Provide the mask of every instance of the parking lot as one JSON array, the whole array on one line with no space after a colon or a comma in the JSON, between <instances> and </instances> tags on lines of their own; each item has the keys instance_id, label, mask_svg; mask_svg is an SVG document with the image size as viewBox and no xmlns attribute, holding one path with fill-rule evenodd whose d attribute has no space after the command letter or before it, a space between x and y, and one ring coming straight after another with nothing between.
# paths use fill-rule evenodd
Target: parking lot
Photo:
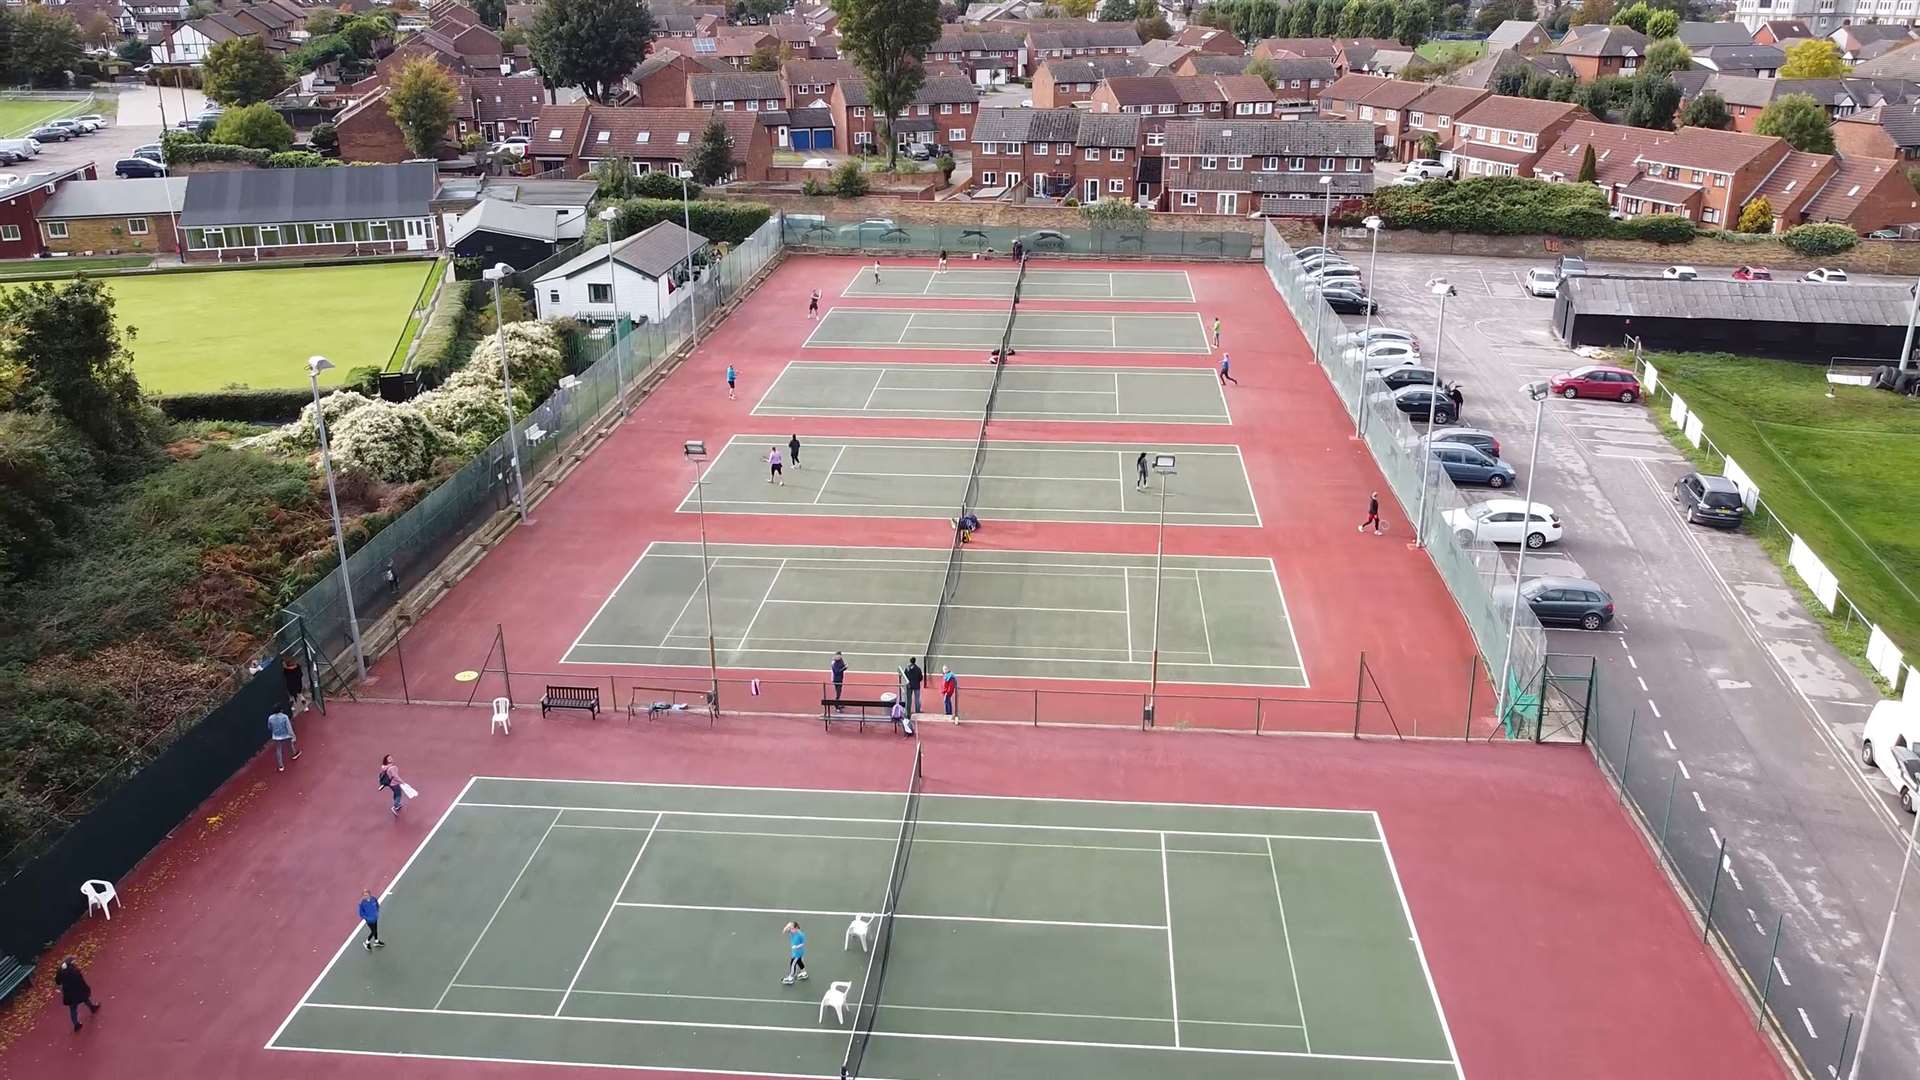
<instances>
[{"instance_id":1,"label":"parking lot","mask_svg":"<svg viewBox=\"0 0 1920 1080\"><path fill-rule=\"evenodd\" d=\"M115 163L143 144L159 141L162 131L161 116L163 92L165 117L169 123L181 119L183 95L189 114L205 107L205 100L198 90L164 89L145 86L125 89L116 95L112 90L101 91L101 98L116 103L113 109L102 108L110 123L100 131L64 142L44 143L40 153L28 162L0 166L0 176L23 176L35 173L65 170L91 161L96 164L100 179L112 178Z\"/></svg>"},{"instance_id":2,"label":"parking lot","mask_svg":"<svg viewBox=\"0 0 1920 1080\"><path fill-rule=\"evenodd\" d=\"M1613 594L1619 614L1602 633L1549 629L1552 651L1599 656L1600 709L1618 725L1634 717L1636 747L1649 747L1647 773L1674 784L1672 815L1706 814L1729 849L1745 852L1736 890L1760 890L1818 961L1789 962L1782 974L1796 981L1829 981L1836 999L1853 1000L1861 973L1846 966L1872 961L1910 819L1899 811L1888 786L1855 763L1859 733L1878 694L1803 611L1779 570L1748 535L1688 525L1675 510L1670 490L1691 468L1639 404L1553 398L1545 405L1533 496L1558 511L1566 537L1526 556L1526 574L1593 578ZM1592 360L1561 346L1548 327L1552 300L1529 297L1521 283L1527 270L1548 260L1381 254L1369 284L1381 308L1373 323L1415 331L1428 360L1439 350L1439 376L1463 385L1462 424L1495 432L1504 458L1523 472L1513 489L1484 496L1526 495L1535 406L1522 387ZM1920 1045L1920 1021L1899 987L1920 985L1920 937L1896 935L1889 961L1892 1006L1877 1015L1873 1043L1913 1054ZM1457 290L1445 307L1444 344L1434 341L1441 311L1428 282L1437 275ZM1659 267L1595 265L1593 272L1658 273ZM1701 277L1728 277L1731 268L1699 267ZM1367 252L1347 254L1366 272ZM1839 1051L1840 1032L1821 1032Z\"/></svg>"}]
</instances>

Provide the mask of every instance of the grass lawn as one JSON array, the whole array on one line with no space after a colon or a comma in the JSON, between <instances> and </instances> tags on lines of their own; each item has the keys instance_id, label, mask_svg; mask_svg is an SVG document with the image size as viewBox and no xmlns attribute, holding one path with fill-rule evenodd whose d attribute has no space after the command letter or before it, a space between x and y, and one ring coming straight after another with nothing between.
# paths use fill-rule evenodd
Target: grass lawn
<instances>
[{"instance_id":1,"label":"grass lawn","mask_svg":"<svg viewBox=\"0 0 1920 1080\"><path fill-rule=\"evenodd\" d=\"M1910 658L1920 653L1920 531L1913 527L1920 507L1920 402L1883 391L1836 385L1830 401L1823 367L1723 354L1653 354L1661 382L1680 394L1702 419L1707 436L1726 453L1731 454L1759 486L1762 499L1785 524L1799 534L1837 576L1842 590L1870 615ZM1668 403L1663 396L1651 407L1664 419ZM1784 561L1785 542L1768 542Z\"/></svg>"},{"instance_id":2,"label":"grass lawn","mask_svg":"<svg viewBox=\"0 0 1920 1080\"><path fill-rule=\"evenodd\" d=\"M8 98L0 100L0 138L14 138L22 135L50 119L57 119L97 111L94 100L65 100Z\"/></svg>"},{"instance_id":3,"label":"grass lawn","mask_svg":"<svg viewBox=\"0 0 1920 1080\"><path fill-rule=\"evenodd\" d=\"M357 366L385 367L435 262L412 261L335 267L214 271L103 278L116 297L119 324L139 330L132 342L135 371L144 390L160 394L213 390L235 384L267 389L306 385L306 358L317 353L328 357L336 366L322 375L321 383L336 386Z\"/></svg>"},{"instance_id":4,"label":"grass lawn","mask_svg":"<svg viewBox=\"0 0 1920 1080\"><path fill-rule=\"evenodd\" d=\"M153 263L153 255L122 255L118 256L75 256L56 259L34 259L0 260L0 280L52 279L66 277L88 270L145 268Z\"/></svg>"},{"instance_id":5,"label":"grass lawn","mask_svg":"<svg viewBox=\"0 0 1920 1080\"><path fill-rule=\"evenodd\" d=\"M1418 56L1433 63L1470 62L1485 54L1486 46L1485 41L1473 40L1431 40L1422 43L1415 50Z\"/></svg>"}]
</instances>

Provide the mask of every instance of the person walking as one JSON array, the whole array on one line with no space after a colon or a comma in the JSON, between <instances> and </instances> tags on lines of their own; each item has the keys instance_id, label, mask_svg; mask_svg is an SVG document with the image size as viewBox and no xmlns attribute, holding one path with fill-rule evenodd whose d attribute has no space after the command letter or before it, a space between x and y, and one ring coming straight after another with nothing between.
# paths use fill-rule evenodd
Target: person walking
<instances>
[{"instance_id":1,"label":"person walking","mask_svg":"<svg viewBox=\"0 0 1920 1080\"><path fill-rule=\"evenodd\" d=\"M1220 318L1217 316L1212 321L1211 328L1213 344L1216 349L1220 346L1222 325Z\"/></svg>"},{"instance_id":2,"label":"person walking","mask_svg":"<svg viewBox=\"0 0 1920 1080\"><path fill-rule=\"evenodd\" d=\"M789 460L795 470L801 469L801 443L796 434L791 434L788 444Z\"/></svg>"},{"instance_id":3,"label":"person walking","mask_svg":"<svg viewBox=\"0 0 1920 1080\"><path fill-rule=\"evenodd\" d=\"M944 275L948 268L948 254L943 248L938 255L938 266L937 270L938 274Z\"/></svg>"},{"instance_id":4,"label":"person walking","mask_svg":"<svg viewBox=\"0 0 1920 1080\"><path fill-rule=\"evenodd\" d=\"M287 752L291 750L291 760L297 760L300 755L291 718L286 709L280 708L270 714L267 721L278 772L284 770L287 759Z\"/></svg>"},{"instance_id":5,"label":"person walking","mask_svg":"<svg viewBox=\"0 0 1920 1080\"><path fill-rule=\"evenodd\" d=\"M391 754L383 756L379 777L380 788L390 788L392 797L391 812L396 818L403 808L404 800L414 794L401 777L400 771Z\"/></svg>"},{"instance_id":6,"label":"person walking","mask_svg":"<svg viewBox=\"0 0 1920 1080\"><path fill-rule=\"evenodd\" d=\"M737 373L735 367L730 363L726 369L725 375L728 388L728 394L729 400L735 400Z\"/></svg>"},{"instance_id":7,"label":"person walking","mask_svg":"<svg viewBox=\"0 0 1920 1080\"><path fill-rule=\"evenodd\" d=\"M804 961L806 942L806 935L796 921L789 921L782 929L788 940L789 956L787 972L782 981L783 985L793 985L796 979L805 981L808 977Z\"/></svg>"},{"instance_id":8,"label":"person walking","mask_svg":"<svg viewBox=\"0 0 1920 1080\"><path fill-rule=\"evenodd\" d=\"M1230 373L1230 354L1223 352L1218 365L1218 373L1222 386L1230 382L1237 385L1237 380Z\"/></svg>"},{"instance_id":9,"label":"person walking","mask_svg":"<svg viewBox=\"0 0 1920 1080\"><path fill-rule=\"evenodd\" d=\"M820 291L816 289L812 291L809 302L808 311L808 319L813 320L818 318L819 307L821 296Z\"/></svg>"},{"instance_id":10,"label":"person walking","mask_svg":"<svg viewBox=\"0 0 1920 1080\"><path fill-rule=\"evenodd\" d=\"M1383 527L1379 513L1379 499L1378 492L1376 491L1371 494L1368 506L1367 517L1358 527L1358 531L1365 532L1370 525L1375 535L1382 535Z\"/></svg>"},{"instance_id":11,"label":"person walking","mask_svg":"<svg viewBox=\"0 0 1920 1080\"><path fill-rule=\"evenodd\" d=\"M290 711L298 711L302 704L305 691L304 682L304 672L298 659L291 654L282 658L281 670L290 704Z\"/></svg>"},{"instance_id":12,"label":"person walking","mask_svg":"<svg viewBox=\"0 0 1920 1080\"><path fill-rule=\"evenodd\" d=\"M68 1008L73 1031L78 1032L83 1026L79 1018L79 1009L83 1004L90 1009L90 1015L99 1013L100 1005L93 1000L91 989L75 957L69 954L62 960L55 974L55 982L61 993L62 1003Z\"/></svg>"},{"instance_id":13,"label":"person walking","mask_svg":"<svg viewBox=\"0 0 1920 1080\"><path fill-rule=\"evenodd\" d=\"M903 678L906 686L908 710L912 713L920 713L921 695L921 686L925 675L915 658L910 658L903 670Z\"/></svg>"},{"instance_id":14,"label":"person walking","mask_svg":"<svg viewBox=\"0 0 1920 1080\"><path fill-rule=\"evenodd\" d=\"M1149 464L1147 452L1142 451L1136 459L1136 491L1148 491L1149 479Z\"/></svg>"},{"instance_id":15,"label":"person walking","mask_svg":"<svg viewBox=\"0 0 1920 1080\"><path fill-rule=\"evenodd\" d=\"M879 284L881 280L881 265L877 257L875 262L871 267L871 271L874 283Z\"/></svg>"},{"instance_id":16,"label":"person walking","mask_svg":"<svg viewBox=\"0 0 1920 1080\"><path fill-rule=\"evenodd\" d=\"M769 484L777 482L780 486L784 486L783 467L781 453L779 447L775 446L770 448L767 459L770 469L768 480Z\"/></svg>"},{"instance_id":17,"label":"person walking","mask_svg":"<svg viewBox=\"0 0 1920 1080\"><path fill-rule=\"evenodd\" d=\"M941 681L941 689L944 713L957 723L957 678L949 667L944 666Z\"/></svg>"},{"instance_id":18,"label":"person walking","mask_svg":"<svg viewBox=\"0 0 1920 1080\"><path fill-rule=\"evenodd\" d=\"M833 696L836 702L833 710L837 712L843 711L838 702L843 699L843 687L847 666L841 653L837 650L830 665L830 674L833 687Z\"/></svg>"},{"instance_id":19,"label":"person walking","mask_svg":"<svg viewBox=\"0 0 1920 1080\"><path fill-rule=\"evenodd\" d=\"M369 952L376 948L384 948L386 943L380 938L378 930L381 906L379 901L371 889L364 889L362 897L358 903L357 910L358 916L367 928L367 935L363 942L364 948Z\"/></svg>"}]
</instances>

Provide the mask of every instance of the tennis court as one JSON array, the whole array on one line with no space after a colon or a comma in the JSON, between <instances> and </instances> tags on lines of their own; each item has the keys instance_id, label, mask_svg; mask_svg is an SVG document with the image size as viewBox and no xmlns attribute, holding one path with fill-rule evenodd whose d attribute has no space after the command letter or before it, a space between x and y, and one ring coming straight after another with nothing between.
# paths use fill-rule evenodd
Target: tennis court
<instances>
[{"instance_id":1,"label":"tennis court","mask_svg":"<svg viewBox=\"0 0 1920 1080\"><path fill-rule=\"evenodd\" d=\"M787 433L736 434L705 471L701 494L707 512L882 517L951 518L962 503L986 520L1154 523L1160 512L1158 477L1147 492L1136 490L1136 458L1139 453L1177 455L1179 472L1167 482L1166 521L1183 525L1256 526L1261 522L1238 446L1147 443L1065 443L994 440L983 444L977 490L967 499L975 452L974 440L810 436L803 445L802 469L788 463L782 486L769 483L768 451L787 447ZM690 488L678 511L694 513L702 503Z\"/></svg>"},{"instance_id":2,"label":"tennis court","mask_svg":"<svg viewBox=\"0 0 1920 1080\"><path fill-rule=\"evenodd\" d=\"M992 419L1124 423L1231 424L1229 407L1217 376L1208 368L1040 366L1017 360L1009 364L913 364L901 365L799 361L787 363L753 408L754 416L855 416L981 420L997 367L1005 367L993 404Z\"/></svg>"},{"instance_id":3,"label":"tennis court","mask_svg":"<svg viewBox=\"0 0 1920 1080\"><path fill-rule=\"evenodd\" d=\"M822 672L837 649L857 671L894 671L910 656L950 664L963 675L1147 681L1153 651L1155 555L965 549L954 562L958 573L948 590L949 549L708 544L714 632L721 667ZM1160 680L1166 682L1305 687L1307 678L1273 562L1267 558L1168 555L1161 573L1159 611ZM708 641L699 543L651 542L562 657L563 663L706 667Z\"/></svg>"},{"instance_id":4,"label":"tennis court","mask_svg":"<svg viewBox=\"0 0 1920 1080\"><path fill-rule=\"evenodd\" d=\"M1208 354L1211 347L1199 313L1142 313L1120 314L1020 310L1013 320L1011 344L1016 351L1092 353L1102 352ZM835 307L826 312L804 345L811 348L900 348L989 350L999 346L1008 321L1006 311L872 309Z\"/></svg>"},{"instance_id":5,"label":"tennis court","mask_svg":"<svg viewBox=\"0 0 1920 1080\"><path fill-rule=\"evenodd\" d=\"M1192 303L1196 299L1186 271L1027 270L1021 289L1022 299L1062 299L1100 301L1158 301ZM969 269L961 259L958 266L943 272L936 269L885 267L877 283L869 267L862 267L842 292L844 297L1011 299L1019 272L1015 269Z\"/></svg>"},{"instance_id":6,"label":"tennis court","mask_svg":"<svg viewBox=\"0 0 1920 1080\"><path fill-rule=\"evenodd\" d=\"M380 919L389 950L361 949L355 929L266 1046L278 1050L805 1077L1145 1080L1200 1075L1238 1080L1437 1080L1462 1074L1380 822L1372 812L985 797L924 793L919 751L888 791L827 791L474 777L393 881ZM787 920L808 931L808 980L785 986ZM857 914L873 915L867 946L844 937ZM844 1021L819 1003L837 985L847 992Z\"/></svg>"}]
</instances>

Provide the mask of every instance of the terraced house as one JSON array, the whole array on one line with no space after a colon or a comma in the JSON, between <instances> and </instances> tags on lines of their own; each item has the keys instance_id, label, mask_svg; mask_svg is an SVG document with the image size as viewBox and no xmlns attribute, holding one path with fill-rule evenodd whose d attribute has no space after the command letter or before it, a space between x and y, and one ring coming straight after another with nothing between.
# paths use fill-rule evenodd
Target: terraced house
<instances>
[{"instance_id":1,"label":"terraced house","mask_svg":"<svg viewBox=\"0 0 1920 1080\"><path fill-rule=\"evenodd\" d=\"M1442 161L1451 165L1458 176L1533 176L1535 163L1552 143L1575 121L1594 119L1582 108L1574 104L1490 94L1455 118L1452 143L1442 151Z\"/></svg>"},{"instance_id":2,"label":"terraced house","mask_svg":"<svg viewBox=\"0 0 1920 1080\"><path fill-rule=\"evenodd\" d=\"M1427 91L1427 84L1349 72L1319 94L1321 118L1369 123L1374 132L1375 145L1379 154L1391 156L1401 143L1409 106Z\"/></svg>"},{"instance_id":3,"label":"terraced house","mask_svg":"<svg viewBox=\"0 0 1920 1080\"><path fill-rule=\"evenodd\" d=\"M995 108L983 110L974 131L973 189L985 198L1019 192L1046 199L1078 198L1081 202L1147 196L1148 192L1138 188L1141 159L1141 121L1137 116L1101 115L1070 109L1051 110Z\"/></svg>"},{"instance_id":4,"label":"terraced house","mask_svg":"<svg viewBox=\"0 0 1920 1080\"><path fill-rule=\"evenodd\" d=\"M925 79L912 104L895 120L893 136L898 143L923 143L962 146L970 141L978 95L973 83L961 76L933 76ZM876 152L883 148L876 133L885 118L873 106L863 76L835 82L830 101L836 131L842 135L844 148L857 151L867 148Z\"/></svg>"},{"instance_id":5,"label":"terraced house","mask_svg":"<svg viewBox=\"0 0 1920 1080\"><path fill-rule=\"evenodd\" d=\"M1027 77L1029 69L1027 50L1024 42L1018 34L996 31L976 31L950 25L944 28L941 38L929 48L927 58L930 63L943 62L953 64L963 72L969 80L980 86L1000 85L1014 79Z\"/></svg>"},{"instance_id":6,"label":"terraced house","mask_svg":"<svg viewBox=\"0 0 1920 1080\"><path fill-rule=\"evenodd\" d=\"M585 176L598 161L624 162L638 175L657 170L679 177L712 118L720 118L731 140L735 171L730 179L765 180L771 157L770 132L758 122L757 116L743 111L728 113L688 108L657 108L604 106L581 102L545 107L536 122L526 153L542 170L557 170L561 177Z\"/></svg>"},{"instance_id":7,"label":"terraced house","mask_svg":"<svg viewBox=\"0 0 1920 1080\"><path fill-rule=\"evenodd\" d=\"M1374 132L1370 123L1316 120L1292 121L1175 120L1167 124L1164 160L1164 184L1171 212L1236 216L1253 212L1302 216L1320 214L1327 201L1365 197L1373 191Z\"/></svg>"},{"instance_id":8,"label":"terraced house","mask_svg":"<svg viewBox=\"0 0 1920 1080\"><path fill-rule=\"evenodd\" d=\"M1153 65L1136 56L1109 56L1066 60L1050 60L1039 65L1032 78L1032 100L1034 109L1048 109L1066 107L1088 101L1101 83L1111 78L1142 77L1154 74Z\"/></svg>"}]
</instances>

